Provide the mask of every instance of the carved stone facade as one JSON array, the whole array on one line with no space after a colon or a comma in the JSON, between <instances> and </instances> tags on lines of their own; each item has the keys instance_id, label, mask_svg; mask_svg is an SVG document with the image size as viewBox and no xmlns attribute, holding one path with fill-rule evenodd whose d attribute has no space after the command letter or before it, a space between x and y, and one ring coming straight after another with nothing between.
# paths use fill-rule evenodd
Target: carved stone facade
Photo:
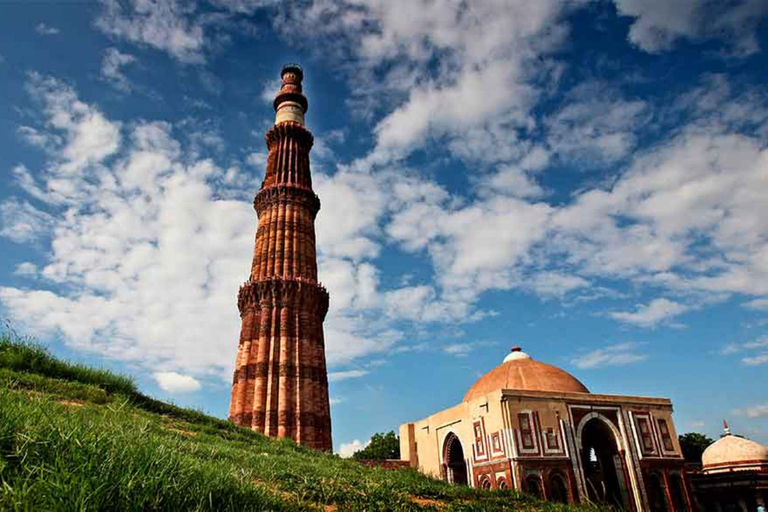
<instances>
[{"instance_id":1,"label":"carved stone facade","mask_svg":"<svg viewBox=\"0 0 768 512\"><path fill-rule=\"evenodd\" d=\"M313 136L303 125L307 102L302 92L303 71L297 66L289 65L282 70L282 86L275 100L276 123L266 134L268 155L265 178L253 204L259 219L250 278L239 290L238 305L241 318L241 331L233 381L229 417L234 422L271 436L290 438L303 445L320 450L332 450L331 429L323 329L323 321L328 310L329 298L327 291L318 283L314 223L321 204L312 189L309 155L313 142Z\"/></svg>"},{"instance_id":2,"label":"carved stone facade","mask_svg":"<svg viewBox=\"0 0 768 512\"><path fill-rule=\"evenodd\" d=\"M515 347L502 364L481 377L470 389L460 404L417 421L400 425L401 458L420 471L453 482L488 489L517 489L550 501L566 503L585 502L604 503L618 510L680 512L693 510L685 464L674 427L671 401L663 398L594 394L565 370L535 360Z\"/></svg>"}]
</instances>

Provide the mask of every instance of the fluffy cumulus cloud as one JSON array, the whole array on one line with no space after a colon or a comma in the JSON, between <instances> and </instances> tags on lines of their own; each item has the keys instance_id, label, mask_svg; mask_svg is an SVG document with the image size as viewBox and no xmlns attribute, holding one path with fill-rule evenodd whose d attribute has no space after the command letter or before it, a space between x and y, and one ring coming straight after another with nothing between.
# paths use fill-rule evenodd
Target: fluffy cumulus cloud
<instances>
[{"instance_id":1,"label":"fluffy cumulus cloud","mask_svg":"<svg viewBox=\"0 0 768 512\"><path fill-rule=\"evenodd\" d=\"M39 184L51 214L38 211L32 216L50 221L50 260L38 269L35 277L60 287L58 292L3 287L0 291L0 300L14 318L22 322L35 318L28 327L39 333L61 332L69 345L117 359L137 361L158 373L158 382L167 388L189 386L183 375L228 374L235 349L230 340L237 338L237 315L233 294L246 273L256 221L249 203L215 197L211 181L224 172L208 160L185 161L171 125L161 122L139 122L127 127L106 118L96 107L82 103L72 88L57 80L33 75L29 86L44 111L43 127L58 134L62 140ZM17 222L9 236L30 236L36 229ZM4 202L3 209L16 208L18 202ZM25 267L27 275L36 269Z\"/></svg>"},{"instance_id":2,"label":"fluffy cumulus cloud","mask_svg":"<svg viewBox=\"0 0 768 512\"><path fill-rule=\"evenodd\" d=\"M738 0L730 2L713 2L706 0L667 0L663 2L652 0L614 0L619 14L634 18L629 34L629 40L645 51L656 53L670 49L677 40L683 38L695 41L700 41L712 37L724 39L732 45L735 51L741 54L750 54L759 50L756 31L761 21L768 13L768 6L763 0Z\"/></svg>"},{"instance_id":3,"label":"fluffy cumulus cloud","mask_svg":"<svg viewBox=\"0 0 768 512\"><path fill-rule=\"evenodd\" d=\"M557 243L551 246L585 274L627 278L666 287L671 290L699 290L705 293L740 293L750 295L764 295L768 284L765 263L768 226L759 214L760 204L768 197L765 134L753 128L765 122L766 106L764 98L750 94L734 95L711 79L689 95L697 100L686 112L693 119L677 135L663 144L647 148L633 159L625 173L609 187L588 189L577 195L574 201L553 215L552 225ZM658 301L653 309L634 313L680 314L682 305ZM643 319L630 313L619 319Z\"/></svg>"},{"instance_id":4,"label":"fluffy cumulus cloud","mask_svg":"<svg viewBox=\"0 0 768 512\"><path fill-rule=\"evenodd\" d=\"M576 355L571 359L571 363L580 369L589 369L600 368L610 366L619 366L641 362L645 360L648 356L640 350L640 345L631 342L612 345Z\"/></svg>"},{"instance_id":5,"label":"fluffy cumulus cloud","mask_svg":"<svg viewBox=\"0 0 768 512\"><path fill-rule=\"evenodd\" d=\"M747 308L764 309L768 290L768 217L761 214L768 199L768 107L761 91L734 91L723 77L711 76L667 107L629 97L613 84L593 81L573 89L543 113L536 108L550 99L542 83L556 82L563 65L555 57L568 35L564 16L580 2L536 1L431 2L318 0L297 6L244 0L216 0L211 7L230 18L273 8L276 29L323 50L356 85L347 104L373 127L371 151L344 165L316 167L314 185L323 203L316 223L320 275L331 295L331 308L325 325L329 365L334 365L334 379L361 377L369 370L342 367L368 355L409 349L403 323L472 322L493 314L477 306L486 291L518 289L552 300L610 292L600 280L653 288L654 300L614 307L607 315L620 322L646 327L675 324L680 315L707 302L740 293ZM201 156L200 147L224 148L222 138L210 129L191 137L189 127L154 121L117 122L78 98L74 88L58 80L31 74L28 87L44 117L18 128L19 139L45 150L46 166L33 173L21 164L12 170L16 186L37 202L10 198L0 205L0 235L22 242L50 240L50 261L24 269L24 274L55 287L0 289L1 302L17 319L34 318L37 329L62 332L69 344L113 357L141 362L154 373L173 373L198 379L210 374L229 376L239 326L233 294L247 273L257 219L241 190L259 180L231 166L225 169ZM192 4L151 0L103 1L95 26L116 40L165 52L181 62L204 64L211 44L208 27L222 16L206 16ZM619 13L633 17L630 39L648 51L661 51L679 38L727 37L740 52L749 53L752 22L743 13L762 13L755 1L729 2L716 32L695 20L701 3L669 2L664 20L651 13L646 1L618 0ZM613 180L587 182L568 197L554 199L543 178L548 166L574 161L582 168L611 167ZM447 162L472 169L462 194L410 164L412 153L441 147ZM393 248L429 263L431 275L398 284L382 278L378 257ZM579 356L573 363L584 368L635 362L646 357L637 347L622 343ZM134 62L132 55L112 48L103 56L102 75L120 89L131 88L122 70ZM650 119L684 119L662 142L642 142L637 130ZM317 161L333 162L333 144L318 137ZM244 157L248 170L264 168L264 152ZM460 355L470 345L445 343L433 349ZM759 364L762 351L743 355L745 364ZM747 30L728 32L743 21Z\"/></svg>"},{"instance_id":6,"label":"fluffy cumulus cloud","mask_svg":"<svg viewBox=\"0 0 768 512\"><path fill-rule=\"evenodd\" d=\"M761 404L741 409L736 409L732 412L736 415L746 417L751 419L768 417L768 404Z\"/></svg>"},{"instance_id":7,"label":"fluffy cumulus cloud","mask_svg":"<svg viewBox=\"0 0 768 512\"><path fill-rule=\"evenodd\" d=\"M113 37L166 52L180 61L186 63L200 63L205 60L203 51L205 43L203 22L195 14L195 4L174 0L130 0L126 2L120 2L116 0L103 0L101 12L96 21L96 28Z\"/></svg>"},{"instance_id":8,"label":"fluffy cumulus cloud","mask_svg":"<svg viewBox=\"0 0 768 512\"><path fill-rule=\"evenodd\" d=\"M170 393L184 393L196 391L201 388L201 383L196 379L190 376L177 373L178 372L156 372L153 375L159 387L163 390Z\"/></svg>"},{"instance_id":9,"label":"fluffy cumulus cloud","mask_svg":"<svg viewBox=\"0 0 768 512\"><path fill-rule=\"evenodd\" d=\"M768 311L768 298L759 298L761 299L756 299L749 301L744 304L747 308L755 310Z\"/></svg>"},{"instance_id":10,"label":"fluffy cumulus cloud","mask_svg":"<svg viewBox=\"0 0 768 512\"><path fill-rule=\"evenodd\" d=\"M101 65L101 76L107 81L119 90L126 92L131 89L131 85L127 77L121 69L126 66L135 62L136 58L130 54L120 52L117 48L112 47L106 49Z\"/></svg>"},{"instance_id":11,"label":"fluffy cumulus cloud","mask_svg":"<svg viewBox=\"0 0 768 512\"><path fill-rule=\"evenodd\" d=\"M343 443L338 447L337 453L343 458L350 458L354 453L363 449L367 447L370 441L363 443L358 438L352 441L347 443Z\"/></svg>"},{"instance_id":12,"label":"fluffy cumulus cloud","mask_svg":"<svg viewBox=\"0 0 768 512\"><path fill-rule=\"evenodd\" d=\"M627 312L610 312L609 316L614 319L623 322L643 327L654 327L660 323L667 321L688 311L689 307L665 298L658 298L653 300L646 305L638 305L635 311Z\"/></svg>"},{"instance_id":13,"label":"fluffy cumulus cloud","mask_svg":"<svg viewBox=\"0 0 768 512\"><path fill-rule=\"evenodd\" d=\"M163 121L140 121L125 125L110 120L95 106L82 102L72 87L52 78L31 74L28 88L43 112L37 134L59 142L48 149L49 166L37 177L20 165L14 173L16 185L44 205L45 209L12 197L0 205L0 235L21 243L50 238L50 260L39 268L32 264L20 265L17 273L61 288L56 291L0 287L0 302L19 323L34 318L28 327L41 335L59 332L71 346L114 358L138 362L153 371L163 389L181 388L186 379L215 374L228 379L236 345L238 319L234 299L237 288L247 274L256 223L251 204L244 198L240 180L226 180L229 171L206 159L198 159L173 135L177 128ZM375 313L384 307L375 266L363 260L377 253L378 244L371 236L367 205L376 205L376 187L370 187L374 196L365 196L371 177L340 172L331 177L318 175L318 188L325 202L317 228L322 249L319 256L321 275L332 296L332 308L326 322L328 364L337 365L392 347L402 339L402 333L390 326L387 318ZM355 369L330 373L333 380L363 377L368 370ZM362 194L360 203L340 199ZM187 143L195 144L195 137L187 137Z\"/></svg>"},{"instance_id":14,"label":"fluffy cumulus cloud","mask_svg":"<svg viewBox=\"0 0 768 512\"><path fill-rule=\"evenodd\" d=\"M690 289L707 294L765 294L766 275L763 263L768 228L759 215L759 202L767 197L765 138L766 102L760 92L734 93L724 81L713 76L662 112L643 101L628 98L611 84L590 81L572 89L560 106L538 121L531 110L542 99L538 79L556 75L559 65L550 54L562 44L564 32L563 14L576 4L542 2L468 3L457 9L449 3L358 2L353 8L339 1L313 2L308 10L285 14L277 24L309 38L335 39L344 55L354 60L354 78L363 97L352 99L373 112L386 112L374 125L375 147L346 170L343 180L363 183L367 217L350 219L349 246L338 244L343 257L364 258L376 255L379 229L404 251L429 257L435 271L435 283L421 283L383 295L387 312L429 321L471 317L478 295L489 289L525 288L543 296L561 296L586 290L593 278L619 279L665 287L669 296L634 311L615 311L615 319L648 327L670 320L692 306L688 300L672 297ZM427 178L408 174L402 163L414 150L426 147L438 139L452 156L479 168L467 196L457 197ZM555 159L589 166L620 163L617 180L582 189L569 201L554 207L540 183L538 173ZM653 118L674 116L688 119L667 141L638 150L639 129ZM620 1L619 12L636 17L635 26L661 23L646 17L647 4ZM724 9L735 27L744 12L759 12L755 2L742 2ZM684 20L693 16L680 1L668 6ZM668 28L673 33L706 38L711 32ZM402 188L386 172L398 167ZM541 133L541 144L519 134ZM423 65L438 57L444 66ZM693 2L691 13L700 12L701 3Z\"/></svg>"},{"instance_id":15,"label":"fluffy cumulus cloud","mask_svg":"<svg viewBox=\"0 0 768 512\"><path fill-rule=\"evenodd\" d=\"M627 156L635 147L637 143L638 130L648 122L650 117L646 103L642 101L625 99L608 85L597 83L584 83L574 88L565 103L545 121L547 128L547 142L552 152L558 156L562 161L571 165L575 162L591 165L617 161Z\"/></svg>"},{"instance_id":16,"label":"fluffy cumulus cloud","mask_svg":"<svg viewBox=\"0 0 768 512\"><path fill-rule=\"evenodd\" d=\"M49 135L41 135L42 141L59 142L58 147L50 147L50 151L55 151L56 164L47 183L47 191L53 201L74 201L81 198L76 192L91 192L95 190L87 184L88 179L99 170L98 165L118 151L121 143L120 123L108 120L100 110L79 100L74 90L54 78L42 76L31 72L28 83L28 90L31 96L39 102L46 117L44 127L54 131ZM53 178L54 174L59 175L59 179Z\"/></svg>"},{"instance_id":17,"label":"fluffy cumulus cloud","mask_svg":"<svg viewBox=\"0 0 768 512\"><path fill-rule=\"evenodd\" d=\"M53 218L47 213L38 209L28 202L18 200L13 198L0 203L0 235L19 243L35 241L48 234L52 225Z\"/></svg>"}]
</instances>

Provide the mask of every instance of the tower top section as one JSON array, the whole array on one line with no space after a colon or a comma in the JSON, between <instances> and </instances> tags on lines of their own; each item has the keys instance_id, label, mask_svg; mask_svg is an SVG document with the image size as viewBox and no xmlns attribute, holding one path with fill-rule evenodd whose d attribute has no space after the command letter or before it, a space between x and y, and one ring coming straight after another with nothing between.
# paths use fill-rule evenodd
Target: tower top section
<instances>
[{"instance_id":1,"label":"tower top section","mask_svg":"<svg viewBox=\"0 0 768 512\"><path fill-rule=\"evenodd\" d=\"M283 66L281 73L281 77L282 81L280 90L274 100L273 105L276 113L275 124L290 121L304 125L304 115L308 108L308 102L302 91L303 69L297 64L290 63Z\"/></svg>"}]
</instances>

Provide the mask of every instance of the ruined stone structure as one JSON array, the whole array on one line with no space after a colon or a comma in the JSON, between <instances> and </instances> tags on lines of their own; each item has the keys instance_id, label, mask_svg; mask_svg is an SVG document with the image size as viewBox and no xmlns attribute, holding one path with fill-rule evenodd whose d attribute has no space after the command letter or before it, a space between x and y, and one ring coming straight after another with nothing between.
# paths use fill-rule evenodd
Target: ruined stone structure
<instances>
[{"instance_id":1,"label":"ruined stone structure","mask_svg":"<svg viewBox=\"0 0 768 512\"><path fill-rule=\"evenodd\" d=\"M241 318L241 331L232 387L229 417L234 422L271 436L290 438L303 445L320 450L332 450L327 375L324 346L323 323L329 304L328 292L318 283L314 221L321 204L312 189L309 156L314 137L303 125L308 103L302 92L303 71L297 65L287 65L282 70L282 85L274 101L276 124L265 133L268 152L265 178L253 204L259 219L250 278L239 290L238 305Z\"/></svg>"},{"instance_id":2,"label":"ruined stone structure","mask_svg":"<svg viewBox=\"0 0 768 512\"><path fill-rule=\"evenodd\" d=\"M423 419L400 425L400 457L423 472L453 483L488 489L513 488L551 501L567 503L588 501L607 504L616 510L666 512L691 511L693 506L685 463L675 430L670 399L592 393L574 376L559 368L535 360L515 346L501 364L484 375L469 389L461 403Z\"/></svg>"}]
</instances>

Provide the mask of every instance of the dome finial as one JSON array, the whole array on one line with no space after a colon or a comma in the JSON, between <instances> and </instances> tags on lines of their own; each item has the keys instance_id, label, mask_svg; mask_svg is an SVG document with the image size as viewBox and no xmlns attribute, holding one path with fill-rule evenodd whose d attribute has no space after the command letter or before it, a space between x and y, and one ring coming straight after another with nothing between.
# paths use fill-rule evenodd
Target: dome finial
<instances>
[{"instance_id":1,"label":"dome finial","mask_svg":"<svg viewBox=\"0 0 768 512\"><path fill-rule=\"evenodd\" d=\"M525 359L530 359L529 355L522 351L521 347L516 345L512 347L509 354L507 354L503 361L505 363L511 361L517 361Z\"/></svg>"},{"instance_id":2,"label":"dome finial","mask_svg":"<svg viewBox=\"0 0 768 512\"><path fill-rule=\"evenodd\" d=\"M729 427L725 419L723 421L723 425L724 435L726 436L731 435L731 432Z\"/></svg>"}]
</instances>

